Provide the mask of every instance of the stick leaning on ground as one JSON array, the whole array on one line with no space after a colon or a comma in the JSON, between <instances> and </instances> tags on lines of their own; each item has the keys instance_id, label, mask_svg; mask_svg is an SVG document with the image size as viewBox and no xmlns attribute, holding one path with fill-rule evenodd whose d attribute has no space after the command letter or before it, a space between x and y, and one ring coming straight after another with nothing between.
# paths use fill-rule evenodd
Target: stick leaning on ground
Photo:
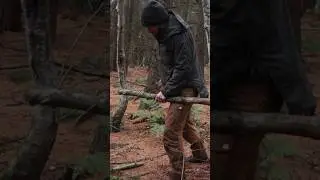
<instances>
[{"instance_id":1,"label":"stick leaning on ground","mask_svg":"<svg viewBox=\"0 0 320 180\"><path fill-rule=\"evenodd\" d=\"M190 103L195 104L199 104L206 105L210 106L210 99L208 98L189 97L188 97L172 97L174 98L169 98L165 100L168 102L179 103L186 104ZM122 95L131 96L135 96L148 99L154 99L156 95L157 94L145 93L147 92L133 90L127 89L120 89L118 92L118 94Z\"/></svg>"}]
</instances>

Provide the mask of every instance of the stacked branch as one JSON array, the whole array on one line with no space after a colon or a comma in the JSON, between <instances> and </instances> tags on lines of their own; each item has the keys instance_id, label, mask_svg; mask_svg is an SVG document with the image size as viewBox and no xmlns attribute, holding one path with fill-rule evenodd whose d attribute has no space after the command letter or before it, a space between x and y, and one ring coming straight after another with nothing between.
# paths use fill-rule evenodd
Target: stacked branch
<instances>
[{"instance_id":1,"label":"stacked branch","mask_svg":"<svg viewBox=\"0 0 320 180\"><path fill-rule=\"evenodd\" d=\"M236 133L242 131L248 132L271 133L276 133L292 135L296 136L307 137L315 139L320 139L320 117L316 116L303 116L283 114L273 113L258 113L236 112L217 112L219 111L213 113L210 124L214 132L225 133Z\"/></svg>"},{"instance_id":2,"label":"stacked branch","mask_svg":"<svg viewBox=\"0 0 320 180\"><path fill-rule=\"evenodd\" d=\"M109 104L108 99L79 93L69 93L61 90L55 89L36 89L28 92L25 96L26 100L31 104L29 105L38 105L56 107L64 108L75 109L86 111L89 109L93 113L108 116L109 114Z\"/></svg>"}]
</instances>

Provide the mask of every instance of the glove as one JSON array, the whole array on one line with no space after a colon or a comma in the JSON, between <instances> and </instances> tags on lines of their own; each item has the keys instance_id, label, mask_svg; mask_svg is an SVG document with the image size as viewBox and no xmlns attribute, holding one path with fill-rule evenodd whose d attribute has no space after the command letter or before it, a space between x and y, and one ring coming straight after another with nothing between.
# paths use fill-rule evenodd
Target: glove
<instances>
[{"instance_id":1,"label":"glove","mask_svg":"<svg viewBox=\"0 0 320 180\"><path fill-rule=\"evenodd\" d=\"M200 90L199 94L200 98L208 98L209 97L209 93L206 87L204 85Z\"/></svg>"}]
</instances>

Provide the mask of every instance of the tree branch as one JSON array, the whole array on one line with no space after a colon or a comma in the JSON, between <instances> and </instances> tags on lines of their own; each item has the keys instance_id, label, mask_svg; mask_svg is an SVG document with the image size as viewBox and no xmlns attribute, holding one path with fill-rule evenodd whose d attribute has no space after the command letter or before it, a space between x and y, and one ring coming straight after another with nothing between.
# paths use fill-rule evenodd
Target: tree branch
<instances>
[{"instance_id":1,"label":"tree branch","mask_svg":"<svg viewBox=\"0 0 320 180\"><path fill-rule=\"evenodd\" d=\"M320 117L316 116L303 116L283 114L271 113L256 113L234 112L214 112L210 123L215 132L222 133L232 133L242 131L250 132L269 133L276 133L287 134L297 136L307 137L315 139L320 139Z\"/></svg>"},{"instance_id":2,"label":"tree branch","mask_svg":"<svg viewBox=\"0 0 320 180\"><path fill-rule=\"evenodd\" d=\"M55 89L51 89L41 90L35 89L37 90L32 90L27 93L26 93L25 97L28 102L32 105L41 105L55 107L60 107L73 109L77 109L86 111L86 110L90 109L90 112L99 114L104 115L109 115L109 104L108 99L104 98L100 98L96 96L92 96L78 93L69 93L59 90Z\"/></svg>"},{"instance_id":3,"label":"tree branch","mask_svg":"<svg viewBox=\"0 0 320 180\"><path fill-rule=\"evenodd\" d=\"M89 76L95 76L107 79L109 79L110 75L105 73L95 72L90 72L83 70L77 68L72 65L62 64L63 63L54 62L54 64L58 67L65 69L69 69L74 72L80 73ZM12 65L4 66L0 67L0 70L12 70L17 69L30 68L30 65L28 64L20 64L16 65Z\"/></svg>"},{"instance_id":4,"label":"tree branch","mask_svg":"<svg viewBox=\"0 0 320 180\"><path fill-rule=\"evenodd\" d=\"M177 103L181 103L185 104L187 103L198 104L209 105L210 107L210 99L206 98L188 97L172 97L174 98L169 98L165 101ZM120 89L118 92L119 94L129 96L137 96L142 98L153 99L155 98L156 94L147 93L145 92L132 90L126 89Z\"/></svg>"}]
</instances>

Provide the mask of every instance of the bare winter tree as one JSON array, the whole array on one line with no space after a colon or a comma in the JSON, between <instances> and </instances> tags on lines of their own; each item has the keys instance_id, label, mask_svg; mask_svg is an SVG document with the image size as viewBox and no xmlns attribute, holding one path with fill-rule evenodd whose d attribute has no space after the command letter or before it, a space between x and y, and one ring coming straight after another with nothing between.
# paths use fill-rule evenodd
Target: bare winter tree
<instances>
[{"instance_id":1,"label":"bare winter tree","mask_svg":"<svg viewBox=\"0 0 320 180\"><path fill-rule=\"evenodd\" d=\"M52 88L56 86L57 72L53 63L53 58L51 50L50 25L49 16L51 0L33 1L22 0L21 2L23 11L29 59L30 65L32 69L35 85L38 89ZM11 165L8 171L3 175L9 179L22 180L30 179L39 180L43 169L50 154L51 150L56 138L57 128L55 108L42 106L35 106L33 110L33 120L31 129L28 136L20 149L16 160Z\"/></svg>"},{"instance_id":2,"label":"bare winter tree","mask_svg":"<svg viewBox=\"0 0 320 180\"><path fill-rule=\"evenodd\" d=\"M117 11L117 22L118 26L117 33L117 67L119 78L120 88L126 88L126 70L127 66L125 52L125 36L124 32L125 22L125 10L124 12L126 5L125 0L118 0L116 9ZM114 112L112 118L112 132L116 132L120 131L121 122L123 118L125 112L127 108L128 102L128 98L125 96L121 95L120 97L120 101L118 106Z\"/></svg>"},{"instance_id":3,"label":"bare winter tree","mask_svg":"<svg viewBox=\"0 0 320 180\"><path fill-rule=\"evenodd\" d=\"M211 61L210 60L210 1L208 0L201 0L202 8L201 8L203 16L203 27L205 32L206 42L207 56L208 54L207 62Z\"/></svg>"}]
</instances>

